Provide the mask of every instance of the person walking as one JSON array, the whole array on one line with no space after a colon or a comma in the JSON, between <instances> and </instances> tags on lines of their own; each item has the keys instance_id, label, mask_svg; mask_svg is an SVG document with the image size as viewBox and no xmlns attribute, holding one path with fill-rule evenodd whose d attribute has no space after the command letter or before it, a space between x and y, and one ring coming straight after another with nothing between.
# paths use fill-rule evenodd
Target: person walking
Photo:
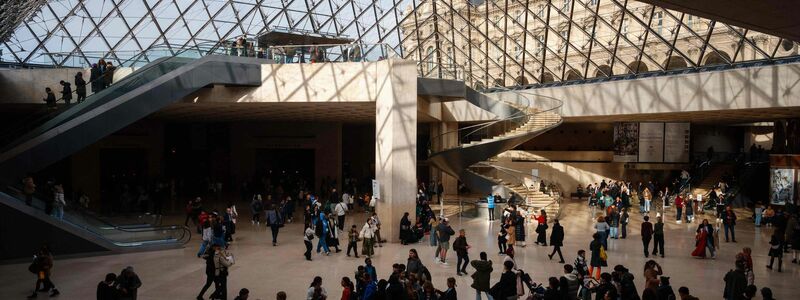
<instances>
[{"instance_id":1,"label":"person walking","mask_svg":"<svg viewBox=\"0 0 800 300\"><path fill-rule=\"evenodd\" d=\"M260 226L260 219L261 215L263 212L263 202L261 196L262 195L254 194L250 206L252 215L251 224L255 225Z\"/></svg>"},{"instance_id":2,"label":"person walking","mask_svg":"<svg viewBox=\"0 0 800 300\"><path fill-rule=\"evenodd\" d=\"M324 212L320 212L317 219L317 223L315 227L315 232L318 238L318 241L316 251L319 255L323 250L325 255L330 255L330 250L327 243L327 237L330 231L330 224L327 219Z\"/></svg>"},{"instance_id":3,"label":"person walking","mask_svg":"<svg viewBox=\"0 0 800 300\"><path fill-rule=\"evenodd\" d=\"M119 296L118 300L136 300L138 296L138 289L142 286L142 282L138 276L135 272L133 266L129 266L122 270L122 271L118 277L117 276L116 286L119 292Z\"/></svg>"},{"instance_id":4,"label":"person walking","mask_svg":"<svg viewBox=\"0 0 800 300\"><path fill-rule=\"evenodd\" d=\"M682 197L679 193L676 197L675 201L676 213L676 223L680 224L682 221L682 216L684 204L683 198Z\"/></svg>"},{"instance_id":5,"label":"person walking","mask_svg":"<svg viewBox=\"0 0 800 300\"><path fill-rule=\"evenodd\" d=\"M481 299L481 293L485 294L489 300L492 300L492 298L489 294L491 272L493 271L492 262L488 260L486 251L479 254L480 260L474 260L470 262L471 266L476 270L472 275L473 282L471 286L476 292L476 299L479 300Z\"/></svg>"},{"instance_id":6,"label":"person walking","mask_svg":"<svg viewBox=\"0 0 800 300\"><path fill-rule=\"evenodd\" d=\"M77 72L74 78L75 88L77 96L77 103L82 103L86 98L86 82L83 78L82 72Z\"/></svg>"},{"instance_id":7,"label":"person walking","mask_svg":"<svg viewBox=\"0 0 800 300\"><path fill-rule=\"evenodd\" d=\"M266 211L266 218L265 223L270 227L272 235L272 245L277 247L277 239L279 232L280 228L284 226L284 221L281 215L277 210L275 204L271 204L270 208Z\"/></svg>"},{"instance_id":8,"label":"person walking","mask_svg":"<svg viewBox=\"0 0 800 300\"><path fill-rule=\"evenodd\" d=\"M307 261L311 261L311 253L313 246L312 242L314 238L315 234L315 231L310 221L306 221L305 227L306 227L304 234L304 238L303 239L306 250L304 254L305 257Z\"/></svg>"},{"instance_id":9,"label":"person walking","mask_svg":"<svg viewBox=\"0 0 800 300\"><path fill-rule=\"evenodd\" d=\"M359 258L357 248L357 243L359 239L359 232L356 225L354 224L353 224L350 229L348 233L348 245L346 254L349 258L351 250L351 248L354 253L355 258Z\"/></svg>"},{"instance_id":10,"label":"person walking","mask_svg":"<svg viewBox=\"0 0 800 300\"><path fill-rule=\"evenodd\" d=\"M62 87L62 89L61 93L62 99L65 103L65 104L69 105L71 104L72 94L71 84L62 80L61 79L60 84Z\"/></svg>"},{"instance_id":11,"label":"person walking","mask_svg":"<svg viewBox=\"0 0 800 300\"><path fill-rule=\"evenodd\" d=\"M735 228L737 217L731 206L727 206L722 214L722 219L724 228L725 236L725 241L729 243L729 233L730 231L730 236L733 242L736 243L735 234Z\"/></svg>"},{"instance_id":12,"label":"person walking","mask_svg":"<svg viewBox=\"0 0 800 300\"><path fill-rule=\"evenodd\" d=\"M744 271L745 266L743 261L735 261L735 270L729 270L724 277L725 286L723 292L723 298L726 300L738 300L743 299L742 296L745 290L747 283L746 275Z\"/></svg>"},{"instance_id":13,"label":"person walking","mask_svg":"<svg viewBox=\"0 0 800 300\"><path fill-rule=\"evenodd\" d=\"M640 232L642 239L643 246L644 252L645 257L649 257L650 252L649 251L649 245L653 235L653 225L649 221L649 216L645 216L644 221L641 225L641 228Z\"/></svg>"},{"instance_id":14,"label":"person walking","mask_svg":"<svg viewBox=\"0 0 800 300\"><path fill-rule=\"evenodd\" d=\"M622 208L622 212L620 216L619 223L621 235L620 238L622 239L626 239L627 233L627 226L630 220L629 218L628 209L626 208Z\"/></svg>"},{"instance_id":15,"label":"person walking","mask_svg":"<svg viewBox=\"0 0 800 300\"><path fill-rule=\"evenodd\" d=\"M216 244L213 248L214 253L213 256L215 271L215 290L211 297L213 299L220 299L224 300L227 299L227 278L229 274L228 270L234 263L233 256L226 252L222 245Z\"/></svg>"},{"instance_id":16,"label":"person walking","mask_svg":"<svg viewBox=\"0 0 800 300\"><path fill-rule=\"evenodd\" d=\"M664 224L661 216L657 217L657 221L654 225L653 233L654 241L652 255L658 255L659 253L662 258L664 257Z\"/></svg>"},{"instance_id":17,"label":"person walking","mask_svg":"<svg viewBox=\"0 0 800 300\"><path fill-rule=\"evenodd\" d=\"M343 200L336 204L334 208L334 212L336 213L337 219L337 223L340 231L344 231L346 213L348 212L348 208L347 203ZM344 193L344 195L349 195L346 193Z\"/></svg>"},{"instance_id":18,"label":"person walking","mask_svg":"<svg viewBox=\"0 0 800 300\"><path fill-rule=\"evenodd\" d=\"M33 261L28 270L37 275L37 280L32 294L26 298L30 299L37 298L37 291L50 292L50 297L58 296L60 293L51 280L52 271L54 264L54 260L52 254L47 246L43 246L34 256Z\"/></svg>"},{"instance_id":19,"label":"person walking","mask_svg":"<svg viewBox=\"0 0 800 300\"><path fill-rule=\"evenodd\" d=\"M768 254L770 258L770 263L766 267L769 269L773 269L774 260L777 258L778 260L778 272L782 272L782 260L784 249L783 250L784 244L784 237L781 232L777 232L772 234L771 239L769 243L770 247Z\"/></svg>"},{"instance_id":20,"label":"person walking","mask_svg":"<svg viewBox=\"0 0 800 300\"><path fill-rule=\"evenodd\" d=\"M458 276L463 276L461 275L467 274L466 269L469 262L468 249L472 247L467 243L464 229L459 229L459 236L454 240L453 245L453 249L457 255L457 265L456 267Z\"/></svg>"},{"instance_id":21,"label":"person walking","mask_svg":"<svg viewBox=\"0 0 800 300\"><path fill-rule=\"evenodd\" d=\"M206 267L205 266L206 281L196 299L203 300L206 292L210 286L214 284L215 275L214 254L213 246L211 246L200 256L204 259ZM205 222L208 223L208 221Z\"/></svg>"},{"instance_id":22,"label":"person walking","mask_svg":"<svg viewBox=\"0 0 800 300\"><path fill-rule=\"evenodd\" d=\"M59 183L54 186L54 197L53 201L55 210L54 211L54 217L58 219L63 219L64 213L64 209L66 205L64 196L64 192L63 185Z\"/></svg>"},{"instance_id":23,"label":"person walking","mask_svg":"<svg viewBox=\"0 0 800 300\"><path fill-rule=\"evenodd\" d=\"M402 245L406 245L412 240L411 237L412 234L411 229L412 224L411 223L409 219L409 213L405 212L400 222L399 238Z\"/></svg>"},{"instance_id":24,"label":"person walking","mask_svg":"<svg viewBox=\"0 0 800 300\"><path fill-rule=\"evenodd\" d=\"M543 246L547 246L546 231L548 227L547 222L547 216L546 212L543 208L539 214L536 218L537 222L537 226L536 230L537 234L537 239L535 243Z\"/></svg>"},{"instance_id":25,"label":"person walking","mask_svg":"<svg viewBox=\"0 0 800 300\"><path fill-rule=\"evenodd\" d=\"M333 215L329 215L328 221L329 223L329 230L326 243L329 248L334 248L336 253L342 252L339 247L339 242L340 230L338 225L337 220Z\"/></svg>"},{"instance_id":26,"label":"person walking","mask_svg":"<svg viewBox=\"0 0 800 300\"><path fill-rule=\"evenodd\" d=\"M447 265L446 258L446 254L449 249L450 245L450 239L451 235L455 234L455 231L450 227L448 218L442 218L442 220L437 227L438 241L440 248L439 261L444 264Z\"/></svg>"},{"instance_id":27,"label":"person walking","mask_svg":"<svg viewBox=\"0 0 800 300\"><path fill-rule=\"evenodd\" d=\"M495 204L495 199L494 197L490 192L487 196L487 205L489 217L490 222L495 220L494 214Z\"/></svg>"},{"instance_id":28,"label":"person walking","mask_svg":"<svg viewBox=\"0 0 800 300\"><path fill-rule=\"evenodd\" d=\"M551 254L548 255L549 259L552 260L553 256L557 253L560 259L559 263L565 263L561 250L562 245L563 246L564 233L564 229L560 224L558 218L554 219L553 227L550 238L550 245L553 246L553 250Z\"/></svg>"}]
</instances>

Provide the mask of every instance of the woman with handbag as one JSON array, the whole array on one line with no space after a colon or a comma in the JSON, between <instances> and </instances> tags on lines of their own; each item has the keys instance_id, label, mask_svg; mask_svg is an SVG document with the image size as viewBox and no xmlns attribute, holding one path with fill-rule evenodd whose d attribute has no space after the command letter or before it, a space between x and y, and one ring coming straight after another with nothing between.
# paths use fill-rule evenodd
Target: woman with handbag
<instances>
[{"instance_id":1,"label":"woman with handbag","mask_svg":"<svg viewBox=\"0 0 800 300\"><path fill-rule=\"evenodd\" d=\"M37 297L37 292L40 291L46 292L51 291L50 297L54 297L60 294L52 282L50 278L52 274L53 258L47 246L43 246L34 257L32 264L28 268L31 272L37 275L37 279L34 291L31 295L26 298L32 299ZM43 285L41 289L39 284Z\"/></svg>"},{"instance_id":2,"label":"woman with handbag","mask_svg":"<svg viewBox=\"0 0 800 300\"><path fill-rule=\"evenodd\" d=\"M601 235L597 232L592 235L593 239L589 246L591 252L591 256L589 270L589 276L594 277L599 280L600 279L601 269L603 266L607 266L607 255L601 241ZM593 275L595 269L597 270L596 275Z\"/></svg>"}]
</instances>

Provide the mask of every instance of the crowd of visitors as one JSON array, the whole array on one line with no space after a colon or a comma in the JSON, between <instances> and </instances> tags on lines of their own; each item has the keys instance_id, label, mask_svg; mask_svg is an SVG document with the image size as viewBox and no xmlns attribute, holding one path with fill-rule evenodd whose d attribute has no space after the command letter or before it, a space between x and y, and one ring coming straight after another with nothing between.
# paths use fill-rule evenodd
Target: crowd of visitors
<instances>
[{"instance_id":1,"label":"crowd of visitors","mask_svg":"<svg viewBox=\"0 0 800 300\"><path fill-rule=\"evenodd\" d=\"M83 72L77 72L74 77L73 83L62 80L58 83L61 87L60 98L57 98L53 90L49 87L45 88L46 95L43 100L49 108L53 109L57 108L57 103L60 99L64 104L68 105L72 104L73 94L72 84L74 83L76 99L77 103L83 102L87 96L87 82L83 76ZM92 93L96 93L110 86L113 81L113 75L116 68L111 62L107 62L103 59L99 59L98 63L92 64L90 71L90 76L88 84L90 85Z\"/></svg>"}]
</instances>

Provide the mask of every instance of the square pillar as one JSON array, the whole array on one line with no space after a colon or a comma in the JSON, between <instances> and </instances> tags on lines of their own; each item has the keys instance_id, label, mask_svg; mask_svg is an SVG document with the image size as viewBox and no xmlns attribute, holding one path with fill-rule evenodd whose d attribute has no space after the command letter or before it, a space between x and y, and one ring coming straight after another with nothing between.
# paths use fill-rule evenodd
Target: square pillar
<instances>
[{"instance_id":1,"label":"square pillar","mask_svg":"<svg viewBox=\"0 0 800 300\"><path fill-rule=\"evenodd\" d=\"M455 177L431 165L430 169L431 177L434 177L442 182L444 189L444 196L456 196L458 187L458 179ZM458 122L440 122L438 123L433 123L430 127L430 134L432 139L445 133L458 130ZM440 148L450 148L458 145L457 134L450 134L445 136L439 145L441 145L439 149L434 149L438 151L444 150Z\"/></svg>"},{"instance_id":2,"label":"square pillar","mask_svg":"<svg viewBox=\"0 0 800 300\"><path fill-rule=\"evenodd\" d=\"M379 62L377 75L378 93L376 101L376 159L375 172L380 188L380 193L376 206L376 211L382 223L381 230L381 237L389 241L395 242L399 241L399 224L404 212L410 213L413 219L415 211L416 190L417 142L417 75L414 62L409 60L392 59Z\"/></svg>"}]
</instances>

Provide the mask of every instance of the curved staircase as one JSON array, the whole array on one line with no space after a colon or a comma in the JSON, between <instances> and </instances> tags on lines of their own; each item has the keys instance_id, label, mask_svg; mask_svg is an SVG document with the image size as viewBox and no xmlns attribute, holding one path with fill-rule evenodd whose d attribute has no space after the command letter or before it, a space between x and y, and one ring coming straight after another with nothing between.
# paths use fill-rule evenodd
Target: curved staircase
<instances>
[{"instance_id":1,"label":"curved staircase","mask_svg":"<svg viewBox=\"0 0 800 300\"><path fill-rule=\"evenodd\" d=\"M449 174L458 178L470 189L484 193L489 193L494 185L503 185L508 191L517 195L518 199L525 199L523 206L530 211L546 210L551 219L559 214L560 193L552 193L548 190L539 192L538 186L539 180L516 170L510 169L495 165L490 159L501 153L514 148L543 133L561 124L563 120L560 113L561 101L527 92L508 90L493 90L497 92L479 92L462 83L464 91L464 99L478 107L494 114L497 119L469 126L434 137L431 141L429 151L429 160L431 164ZM505 179L491 176L492 171L496 174L503 173ZM535 188L524 183L527 175L527 183L536 182Z\"/></svg>"}]
</instances>

